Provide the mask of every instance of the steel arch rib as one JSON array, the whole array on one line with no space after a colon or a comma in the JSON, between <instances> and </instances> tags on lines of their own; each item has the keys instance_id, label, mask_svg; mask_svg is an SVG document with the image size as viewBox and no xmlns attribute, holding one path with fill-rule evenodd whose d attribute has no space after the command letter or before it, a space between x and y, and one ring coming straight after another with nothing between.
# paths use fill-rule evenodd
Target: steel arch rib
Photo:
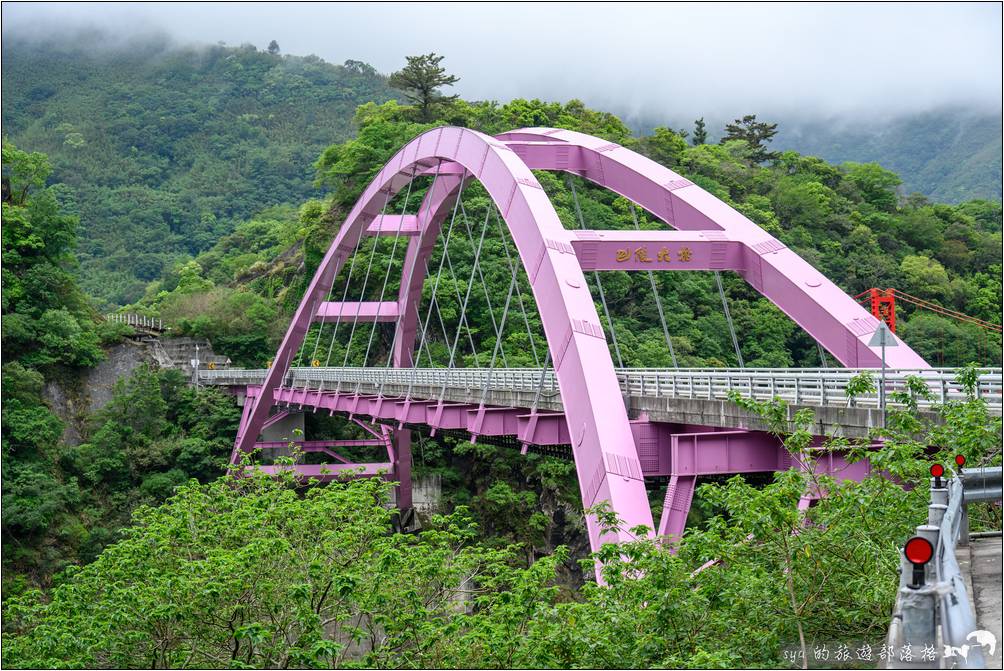
<instances>
[{"instance_id":1,"label":"steel arch rib","mask_svg":"<svg viewBox=\"0 0 1004 671\"><path fill-rule=\"evenodd\" d=\"M403 147L372 180L346 219L320 265L296 311L252 409L235 442L232 461L252 448L292 357L300 347L318 307L356 243L379 214L386 199L407 185L415 171L431 174L442 160L463 167L464 174L439 175L430 189L417 217L421 235L411 240L406 257L400 300L405 303L404 318L400 321L395 346L395 365L410 366L425 260L435 242L445 211L455 198L466 174L482 183L503 216L526 272L541 318L559 384L584 506L588 507L607 500L623 521L625 531L602 533L593 514L586 517L591 546L634 538L627 530L642 524L652 530L654 525L630 425L602 327L574 250L570 233L564 229L550 201L526 164L504 143L475 131L447 126L424 133Z\"/></svg>"},{"instance_id":2,"label":"steel arch rib","mask_svg":"<svg viewBox=\"0 0 1004 671\"><path fill-rule=\"evenodd\" d=\"M877 367L881 365L880 349L868 347L868 341L880 322L823 275L782 243L727 204L673 171L620 145L578 132L551 128L525 128L498 135L497 139L507 143L531 169L564 170L578 175L628 198L674 228L702 232L711 240L738 242L743 245L744 269L738 272L748 283L770 300L820 343L846 367ZM929 364L897 337L898 346L886 350L886 365L895 368L928 368Z\"/></svg>"}]
</instances>

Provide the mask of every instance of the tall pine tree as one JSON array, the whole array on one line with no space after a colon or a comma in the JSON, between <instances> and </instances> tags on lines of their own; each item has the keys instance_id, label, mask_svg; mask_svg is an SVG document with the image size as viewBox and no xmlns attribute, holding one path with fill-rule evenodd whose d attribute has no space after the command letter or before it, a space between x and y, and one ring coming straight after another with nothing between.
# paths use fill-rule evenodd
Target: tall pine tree
<instances>
[{"instance_id":1,"label":"tall pine tree","mask_svg":"<svg viewBox=\"0 0 1004 671\"><path fill-rule=\"evenodd\" d=\"M738 139L746 141L751 150L750 159L755 163L760 163L777 158L780 154L766 150L766 146L777 133L777 125L764 122L758 122L755 114L746 115L725 126L725 134L721 142Z\"/></svg>"},{"instance_id":2,"label":"tall pine tree","mask_svg":"<svg viewBox=\"0 0 1004 671\"><path fill-rule=\"evenodd\" d=\"M694 146L705 144L707 140L707 134L705 122L703 117L702 117L695 121L694 131L692 136L691 141Z\"/></svg>"},{"instance_id":3,"label":"tall pine tree","mask_svg":"<svg viewBox=\"0 0 1004 671\"><path fill-rule=\"evenodd\" d=\"M401 70L392 74L387 82L391 87L401 90L408 99L418 106L421 121L428 122L434 118L434 106L455 100L458 95L446 96L439 93L438 89L443 86L451 86L459 81L459 77L447 74L445 68L440 65L444 57L433 53L407 57L407 65Z\"/></svg>"}]
</instances>

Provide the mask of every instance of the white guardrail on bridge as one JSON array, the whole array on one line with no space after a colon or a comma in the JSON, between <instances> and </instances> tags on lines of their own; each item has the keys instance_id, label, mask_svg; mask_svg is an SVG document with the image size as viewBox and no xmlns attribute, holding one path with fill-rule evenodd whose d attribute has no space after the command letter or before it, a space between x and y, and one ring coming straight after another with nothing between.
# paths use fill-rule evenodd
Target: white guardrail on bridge
<instances>
[{"instance_id":1,"label":"white guardrail on bridge","mask_svg":"<svg viewBox=\"0 0 1004 671\"><path fill-rule=\"evenodd\" d=\"M130 326L138 327L158 331L165 331L163 321L159 318L154 318L132 313L121 313L119 314L111 314L104 316L108 321L126 324Z\"/></svg>"},{"instance_id":2,"label":"white guardrail on bridge","mask_svg":"<svg viewBox=\"0 0 1004 671\"><path fill-rule=\"evenodd\" d=\"M908 376L923 381L930 393L930 399L917 398L919 408L966 399L964 386L956 380L961 369L886 370L884 399L876 391L860 394L851 402L846 395L847 384L865 370L871 374L876 387L880 381L880 371L876 369L684 369L623 368L616 371L623 395L653 398L661 397L715 400L726 400L731 392L761 400L778 397L795 405L880 407L883 400L892 405L891 393L907 391ZM353 391L358 385L462 388L470 390L525 391L551 395L559 392L555 371L532 368L418 368L414 369L374 368L305 368L290 368L283 385L331 390ZM266 369L199 370L199 381L204 384L231 385L262 384ZM1002 368L980 369L976 393L999 415L1002 404Z\"/></svg>"}]
</instances>

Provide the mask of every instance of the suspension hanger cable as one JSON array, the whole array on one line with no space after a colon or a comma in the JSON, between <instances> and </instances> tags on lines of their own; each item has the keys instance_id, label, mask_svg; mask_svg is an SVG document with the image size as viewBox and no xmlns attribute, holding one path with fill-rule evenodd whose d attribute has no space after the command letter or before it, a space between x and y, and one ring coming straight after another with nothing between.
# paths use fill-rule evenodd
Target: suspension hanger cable
<instances>
[{"instance_id":1,"label":"suspension hanger cable","mask_svg":"<svg viewBox=\"0 0 1004 671\"><path fill-rule=\"evenodd\" d=\"M428 325L431 318L432 307L435 303L439 284L446 256L441 256L439 266L437 270L426 318L422 326L420 335L418 353L415 359L415 363L420 363L422 351L426 344ZM466 178L466 168L462 174L458 192L449 225L444 240L444 251L450 240L456 217L459 201L462 196ZM414 384L417 367L413 365L405 398L409 398ZM427 352L431 368L432 362L431 352ZM425 266L428 271L428 260L426 259Z\"/></svg>"},{"instance_id":2,"label":"suspension hanger cable","mask_svg":"<svg viewBox=\"0 0 1004 671\"><path fill-rule=\"evenodd\" d=\"M821 362L821 368L828 368L828 364L825 352L825 350L821 344L817 341L816 343L818 350Z\"/></svg>"},{"instance_id":3,"label":"suspension hanger cable","mask_svg":"<svg viewBox=\"0 0 1004 671\"><path fill-rule=\"evenodd\" d=\"M310 367L315 367L315 361L319 364L317 357L317 353L323 334L325 323L322 319L319 324L317 330L313 350L310 359ZM334 290L334 283L336 278L332 276L332 280L327 293L325 301L330 303ZM318 383L318 393L323 392L324 381L322 376ZM310 379L305 375L304 386L304 390L308 390ZM318 406L314 405L313 411L316 412ZM311 315L315 314L312 307ZM337 321L334 327L337 328ZM329 349L329 358L330 356L330 347ZM325 364L327 367L327 360Z\"/></svg>"},{"instance_id":4,"label":"suspension hanger cable","mask_svg":"<svg viewBox=\"0 0 1004 671\"><path fill-rule=\"evenodd\" d=\"M522 296L521 283L518 281L516 289L518 302L528 336L536 366L540 368L540 361L537 350L535 339L530 325ZM508 240L508 235L506 229L503 225L497 209L493 205L492 208L499 230L509 267L511 272L518 272L509 249Z\"/></svg>"},{"instance_id":5,"label":"suspension hanger cable","mask_svg":"<svg viewBox=\"0 0 1004 671\"><path fill-rule=\"evenodd\" d=\"M482 392L480 405L484 406L490 385L501 344L501 338L496 342ZM516 272L511 273L512 278L508 290L501 318L501 328L504 329L508 314L511 301L516 283Z\"/></svg>"},{"instance_id":6,"label":"suspension hanger cable","mask_svg":"<svg viewBox=\"0 0 1004 671\"><path fill-rule=\"evenodd\" d=\"M306 334L305 339L301 344L296 353L295 357L287 358L287 363L286 370L289 377L289 386L292 391L297 390L297 385L295 375L293 368L303 367L303 356L305 352L306 342ZM311 299L309 314L313 314L317 304L317 298L316 296ZM293 401L290 400L286 404L288 408ZM307 382L305 381L304 391L307 389ZM310 330L308 326L307 335L309 335Z\"/></svg>"},{"instance_id":7,"label":"suspension hanger cable","mask_svg":"<svg viewBox=\"0 0 1004 671\"><path fill-rule=\"evenodd\" d=\"M608 323L612 342L617 361L620 368L624 367L622 356L616 336L614 323L611 317L600 277L599 272L594 270L593 273L601 301L602 307ZM582 230L586 229L574 182L569 176L567 182L571 189L573 197L574 208Z\"/></svg>"},{"instance_id":8,"label":"suspension hanger cable","mask_svg":"<svg viewBox=\"0 0 1004 671\"><path fill-rule=\"evenodd\" d=\"M547 374L551 359L550 349L548 347L545 357L544 365L540 372L540 376L532 403L531 408L531 414L536 412L538 407L544 384L545 378Z\"/></svg>"},{"instance_id":9,"label":"suspension hanger cable","mask_svg":"<svg viewBox=\"0 0 1004 671\"><path fill-rule=\"evenodd\" d=\"M479 264L476 268L485 297L486 303L493 328L497 338L500 337L498 324L497 322L484 275ZM464 221L468 239L471 245L474 246L472 230L463 203L461 203L460 208L462 217ZM501 353L504 364L508 367L504 346ZM488 215L484 224L487 226Z\"/></svg>"},{"instance_id":10,"label":"suspension hanger cable","mask_svg":"<svg viewBox=\"0 0 1004 671\"><path fill-rule=\"evenodd\" d=\"M357 238L350 259L349 271L342 294L340 306L344 306L346 301L354 269L356 258L360 249L361 243L366 231L363 229ZM335 341L340 323L340 319L336 318L334 324L330 341L327 350L325 361L325 368L329 367ZM319 388L319 392L323 392L324 388L324 380L322 380ZM332 290L335 282L338 277L332 277ZM388 195L391 189L388 185ZM387 201L385 201L384 207L386 207Z\"/></svg>"},{"instance_id":11,"label":"suspension hanger cable","mask_svg":"<svg viewBox=\"0 0 1004 671\"><path fill-rule=\"evenodd\" d=\"M350 355L351 347L361 310L361 306L366 296L366 291L374 260L380 236L374 236L373 244L371 245L369 257L359 299L356 304L356 308L342 366L344 368L348 366L348 362ZM381 211L379 228L381 228L385 217L387 207L392 197L390 185L388 188L388 194ZM340 392L342 381L340 379L336 387L336 393Z\"/></svg>"},{"instance_id":12,"label":"suspension hanger cable","mask_svg":"<svg viewBox=\"0 0 1004 671\"><path fill-rule=\"evenodd\" d=\"M400 333L401 325L406 309L400 310L395 320L394 330L394 334L384 367L389 370L392 364L394 351L399 337L403 338L403 333ZM436 170L428 189L426 193L426 198L431 197L430 195L436 182L439 177L442 164L442 160L439 160L436 165ZM386 373L382 378L378 393L379 396L383 397L383 391L387 378ZM416 244L420 244L422 231L421 223L419 220L417 230ZM417 367L421 363L416 360L411 362L411 367ZM425 270L427 273L428 265L427 258L424 263ZM419 215L423 210L419 206ZM403 267L402 269L402 284L403 282ZM426 275L422 274L423 281Z\"/></svg>"},{"instance_id":13,"label":"suspension hanger cable","mask_svg":"<svg viewBox=\"0 0 1004 671\"><path fill-rule=\"evenodd\" d=\"M656 304L661 326L670 355L673 367L678 368L678 362L669 332L661 298L658 291L654 273L651 269L647 271L653 295ZM633 202L629 202L629 206L635 229L640 231L640 225L635 206Z\"/></svg>"},{"instance_id":14,"label":"suspension hanger cable","mask_svg":"<svg viewBox=\"0 0 1004 671\"><path fill-rule=\"evenodd\" d=\"M716 281L718 290L722 301L724 312L731 337L734 348L738 361L739 368L745 367L740 347L730 312L727 298L724 291L720 273L719 271L715 271L714 274Z\"/></svg>"},{"instance_id":15,"label":"suspension hanger cable","mask_svg":"<svg viewBox=\"0 0 1004 671\"><path fill-rule=\"evenodd\" d=\"M415 169L413 166L411 176L399 219L397 229L395 233L393 244L384 279L381 289L377 306L378 313L383 302L396 256L396 251L401 234L406 213L415 179ZM378 321L375 317L368 338L362 366L366 367L377 327ZM356 386L356 393L358 393L362 382L361 377Z\"/></svg>"},{"instance_id":16,"label":"suspension hanger cable","mask_svg":"<svg viewBox=\"0 0 1004 671\"><path fill-rule=\"evenodd\" d=\"M482 249L490 211L486 211L486 216L480 237L479 242L474 255L474 263L461 309L461 315L466 314L466 312L474 281L474 277ZM450 349L450 355L447 368L451 370L454 366L457 349L461 334L462 320L458 320L457 331ZM438 400L441 404L445 396L448 385L448 375L444 379ZM479 364L476 357L476 364Z\"/></svg>"},{"instance_id":17,"label":"suspension hanger cable","mask_svg":"<svg viewBox=\"0 0 1004 671\"><path fill-rule=\"evenodd\" d=\"M443 316L441 303L437 294L435 304L430 303L430 318L431 316L431 311L434 307L437 318L443 337L443 341L448 349L452 349L450 335ZM441 257L441 263L445 261L447 269L451 271L450 275L453 282L454 292L458 293L456 277L452 272L451 260L448 253L448 242L444 241L443 253ZM480 366L478 359L478 353L474 343L472 335L468 327L467 333L469 342L475 359L476 365ZM465 324L463 315L459 315L457 329L457 337L461 336L461 329ZM431 346L427 346L425 351L430 362L430 367L435 367L431 352ZM452 231L452 225L455 219L451 219L451 233ZM427 338L426 342L428 345L429 341Z\"/></svg>"},{"instance_id":18,"label":"suspension hanger cable","mask_svg":"<svg viewBox=\"0 0 1004 671\"><path fill-rule=\"evenodd\" d=\"M448 247L444 246L443 252L453 285L456 299L458 304L461 302L461 298L458 283L449 252ZM460 322L466 327L468 336L469 343L473 352L475 352L475 359L477 360L476 346L473 337L472 330L465 314L461 312L460 317ZM444 335L447 339L447 345L449 345L449 338L446 332L445 323L442 323L442 315L440 309L440 318L444 332Z\"/></svg>"},{"instance_id":19,"label":"suspension hanger cable","mask_svg":"<svg viewBox=\"0 0 1004 671\"><path fill-rule=\"evenodd\" d=\"M461 314L466 314L467 309L472 291L474 280L474 276L478 267L486 232L488 228L488 220L490 216L490 209L486 209L486 216L475 252L471 274L461 308ZM451 347L450 356L447 368L453 368L454 366L460 335L461 323L458 319L457 330ZM441 401L446 389L446 383L444 382L440 398Z\"/></svg>"},{"instance_id":20,"label":"suspension hanger cable","mask_svg":"<svg viewBox=\"0 0 1004 671\"><path fill-rule=\"evenodd\" d=\"M310 358L307 364L308 369L313 367L317 349L322 333L323 321L315 332L314 344ZM310 387L309 369L307 374L304 375L304 380L303 391L306 392ZM316 297L312 302L310 315L315 314L314 310L318 307ZM308 336L312 329L308 325L307 334ZM296 389L295 378L292 384L293 389ZM330 301L330 290L327 297ZM302 357L300 361L302 368L303 362ZM302 402L300 406L302 409Z\"/></svg>"}]
</instances>

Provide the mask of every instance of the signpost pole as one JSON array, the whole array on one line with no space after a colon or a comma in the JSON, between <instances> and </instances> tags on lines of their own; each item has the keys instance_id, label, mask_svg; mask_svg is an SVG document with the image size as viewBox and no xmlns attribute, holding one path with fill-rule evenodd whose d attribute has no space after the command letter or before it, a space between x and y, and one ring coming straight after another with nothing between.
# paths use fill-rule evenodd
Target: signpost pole
<instances>
[{"instance_id":1,"label":"signpost pole","mask_svg":"<svg viewBox=\"0 0 1004 671\"><path fill-rule=\"evenodd\" d=\"M886 361L885 357L886 343L886 338L882 337L881 354L881 369L880 406L883 412L885 411L885 383Z\"/></svg>"},{"instance_id":2,"label":"signpost pole","mask_svg":"<svg viewBox=\"0 0 1004 671\"><path fill-rule=\"evenodd\" d=\"M878 396L879 409L883 412L883 426L884 424L884 414L886 403L886 347L897 347L898 343L890 330L884 321L880 321L877 329L871 338L868 343L870 347L879 347L881 358L881 369L880 386Z\"/></svg>"}]
</instances>

